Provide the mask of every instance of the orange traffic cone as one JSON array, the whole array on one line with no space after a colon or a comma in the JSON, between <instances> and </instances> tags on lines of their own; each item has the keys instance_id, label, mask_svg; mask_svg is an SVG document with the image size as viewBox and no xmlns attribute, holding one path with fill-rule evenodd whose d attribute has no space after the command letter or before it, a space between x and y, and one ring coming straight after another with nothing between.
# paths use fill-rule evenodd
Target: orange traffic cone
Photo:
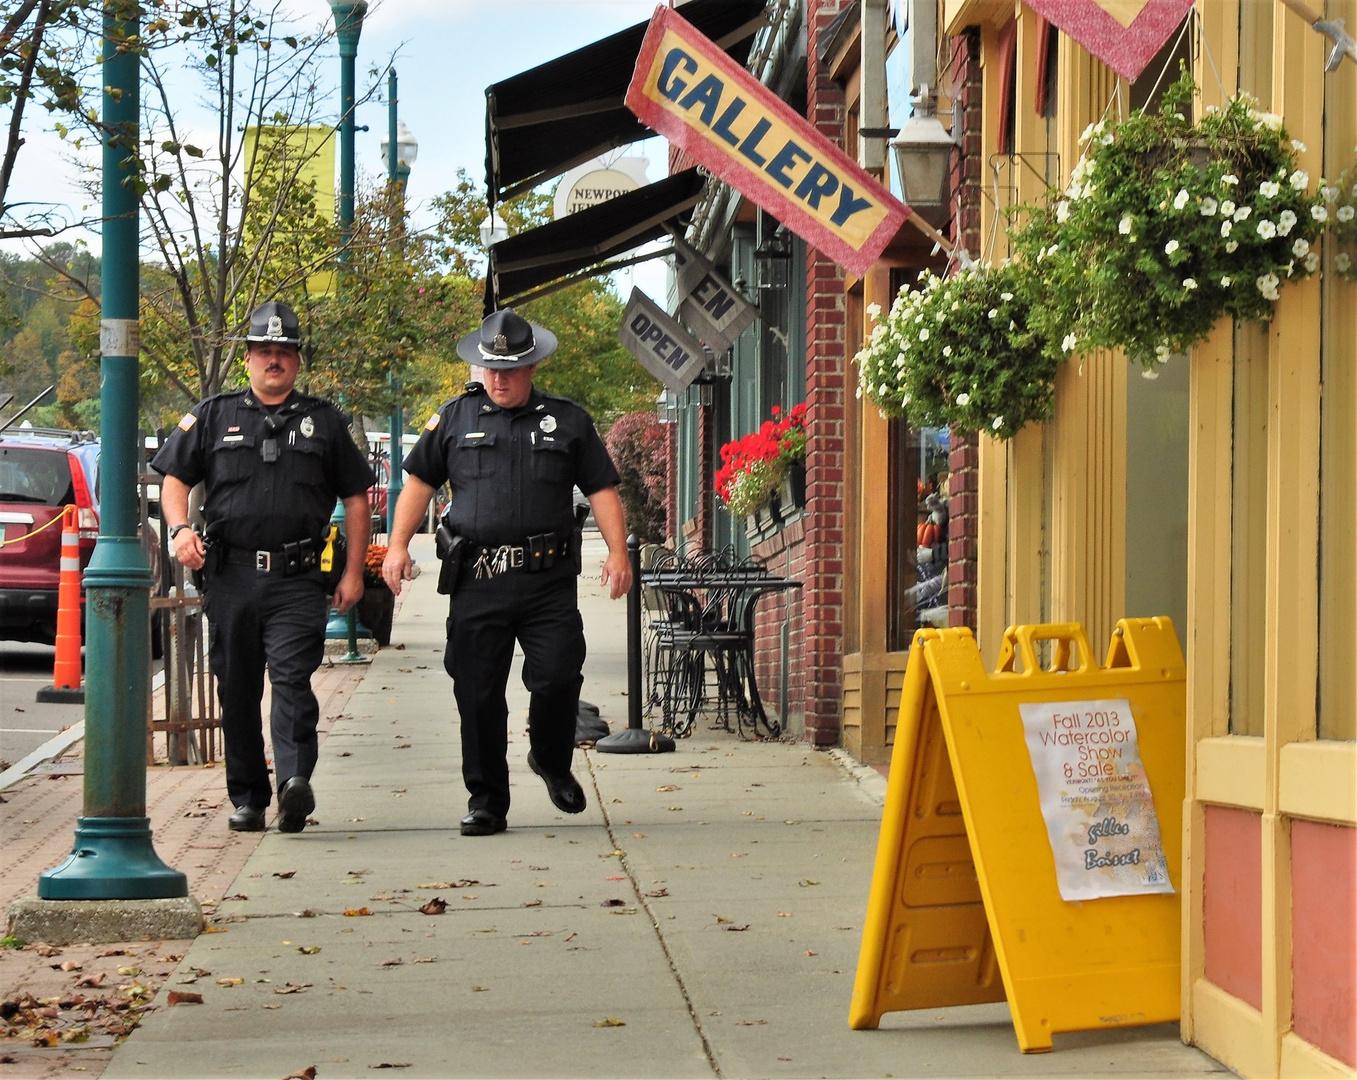
<instances>
[{"instance_id":1,"label":"orange traffic cone","mask_svg":"<svg viewBox=\"0 0 1357 1080\"><path fill-rule=\"evenodd\" d=\"M63 512L62 535L53 685L39 691L36 698L40 702L84 703L81 651L81 577L78 514L76 506L67 506Z\"/></svg>"}]
</instances>

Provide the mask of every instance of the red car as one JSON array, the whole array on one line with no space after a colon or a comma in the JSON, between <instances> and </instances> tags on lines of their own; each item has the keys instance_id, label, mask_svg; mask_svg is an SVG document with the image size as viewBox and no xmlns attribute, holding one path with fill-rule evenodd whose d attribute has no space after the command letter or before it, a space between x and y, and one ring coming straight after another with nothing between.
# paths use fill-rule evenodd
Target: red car
<instances>
[{"instance_id":1,"label":"red car","mask_svg":"<svg viewBox=\"0 0 1357 1080\"><path fill-rule=\"evenodd\" d=\"M61 539L61 518L64 506L75 505L79 512L81 568L87 566L99 533L98 474L100 443L92 434L44 429L11 429L0 433L0 530L4 530L0 552L0 640L55 642Z\"/></svg>"}]
</instances>

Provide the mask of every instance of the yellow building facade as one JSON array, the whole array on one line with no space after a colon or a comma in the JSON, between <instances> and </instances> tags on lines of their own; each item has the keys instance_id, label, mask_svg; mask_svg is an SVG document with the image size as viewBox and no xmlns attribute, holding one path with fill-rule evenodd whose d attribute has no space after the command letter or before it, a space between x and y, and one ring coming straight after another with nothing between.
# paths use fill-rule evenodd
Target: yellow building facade
<instances>
[{"instance_id":1,"label":"yellow building facade","mask_svg":"<svg viewBox=\"0 0 1357 1080\"><path fill-rule=\"evenodd\" d=\"M1284 286L1269 325L1223 323L1188 355L1175 357L1152 382L1114 352L1073 357L1058 375L1055 418L1006 442L979 438L973 491L975 567L973 622L985 661L993 665L1005 627L1021 623L1078 622L1099 651L1122 616L1171 615L1188 661L1188 731L1184 850L1182 1035L1244 1076L1357 1076L1357 368L1357 283L1337 271L1331 243L1315 276ZM1204 109L1242 90L1282 118L1309 176L1336 178L1357 161L1357 63L1349 58L1325 72L1332 43L1280 0L1198 0L1188 22L1133 86L1016 0L939 0L940 55L962 35L977 43L983 87L979 117L979 257L994 262L1006 255L1003 211L1013 204L1041 202L1049 186L1064 187L1080 155L1079 137L1088 125L1151 99L1155 81L1172 82L1179 56L1191 66ZM885 760L908 639L891 633L891 543L881 544L898 516L890 476L900 450L897 430L859 401L848 413L845 579L844 743L865 760ZM888 305L899 278L888 261L846 290L849 356L868 328L867 305ZM1308 0L1318 13L1357 28L1357 0ZM843 78L852 115L852 73Z\"/></svg>"}]
</instances>

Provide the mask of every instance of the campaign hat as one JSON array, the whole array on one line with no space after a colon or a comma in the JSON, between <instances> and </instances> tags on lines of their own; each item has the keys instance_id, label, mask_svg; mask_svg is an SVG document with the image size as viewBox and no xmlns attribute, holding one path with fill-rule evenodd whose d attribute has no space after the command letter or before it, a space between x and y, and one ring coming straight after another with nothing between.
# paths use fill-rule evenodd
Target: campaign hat
<instances>
[{"instance_id":1,"label":"campaign hat","mask_svg":"<svg viewBox=\"0 0 1357 1080\"><path fill-rule=\"evenodd\" d=\"M246 342L287 344L300 347L301 339L298 317L290 306L280 301L268 301L258 306L251 314L249 330L245 338Z\"/></svg>"},{"instance_id":2,"label":"campaign hat","mask_svg":"<svg viewBox=\"0 0 1357 1080\"><path fill-rule=\"evenodd\" d=\"M552 332L537 324L528 321L508 307L496 311L485 317L477 331L461 339L457 346L458 355L470 364L493 370L510 370L532 366L551 355L557 347L557 338Z\"/></svg>"}]
</instances>

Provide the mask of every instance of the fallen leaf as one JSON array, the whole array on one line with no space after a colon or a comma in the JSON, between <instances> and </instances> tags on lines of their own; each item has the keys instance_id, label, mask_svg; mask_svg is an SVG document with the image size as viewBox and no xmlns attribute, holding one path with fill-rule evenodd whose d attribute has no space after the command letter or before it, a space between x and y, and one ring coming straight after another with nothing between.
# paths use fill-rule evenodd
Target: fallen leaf
<instances>
[{"instance_id":1,"label":"fallen leaf","mask_svg":"<svg viewBox=\"0 0 1357 1080\"><path fill-rule=\"evenodd\" d=\"M805 887L816 886L821 883L817 880L811 879L804 879L799 882L800 886Z\"/></svg>"},{"instance_id":2,"label":"fallen leaf","mask_svg":"<svg viewBox=\"0 0 1357 1080\"><path fill-rule=\"evenodd\" d=\"M542 901L538 899L528 901L523 904L524 907L536 907L542 905Z\"/></svg>"},{"instance_id":3,"label":"fallen leaf","mask_svg":"<svg viewBox=\"0 0 1357 1080\"><path fill-rule=\"evenodd\" d=\"M440 897L434 897L418 909L419 912L428 915L440 915L445 913L447 908L447 902Z\"/></svg>"},{"instance_id":4,"label":"fallen leaf","mask_svg":"<svg viewBox=\"0 0 1357 1080\"><path fill-rule=\"evenodd\" d=\"M239 893L235 893L222 898L226 901L245 901L249 899L248 895Z\"/></svg>"},{"instance_id":5,"label":"fallen leaf","mask_svg":"<svg viewBox=\"0 0 1357 1080\"><path fill-rule=\"evenodd\" d=\"M744 924L740 925L729 925L724 928L725 930L733 932L741 932L749 929L750 924Z\"/></svg>"},{"instance_id":6,"label":"fallen leaf","mask_svg":"<svg viewBox=\"0 0 1357 1080\"><path fill-rule=\"evenodd\" d=\"M645 838L646 834L637 832L632 833L633 838Z\"/></svg>"},{"instance_id":7,"label":"fallen leaf","mask_svg":"<svg viewBox=\"0 0 1357 1080\"><path fill-rule=\"evenodd\" d=\"M731 853L730 857L733 859L742 858L747 856L747 853Z\"/></svg>"},{"instance_id":8,"label":"fallen leaf","mask_svg":"<svg viewBox=\"0 0 1357 1080\"><path fill-rule=\"evenodd\" d=\"M792 913L788 912L781 911L777 912L777 917L786 918L792 917Z\"/></svg>"},{"instance_id":9,"label":"fallen leaf","mask_svg":"<svg viewBox=\"0 0 1357 1080\"><path fill-rule=\"evenodd\" d=\"M606 878L606 880L611 881L617 881L626 880L626 875L611 875Z\"/></svg>"},{"instance_id":10,"label":"fallen leaf","mask_svg":"<svg viewBox=\"0 0 1357 1080\"><path fill-rule=\"evenodd\" d=\"M81 970L83 966L80 961L72 960L66 960L57 965L53 965L53 969L58 969L64 972L68 972Z\"/></svg>"},{"instance_id":11,"label":"fallen leaf","mask_svg":"<svg viewBox=\"0 0 1357 1080\"><path fill-rule=\"evenodd\" d=\"M490 989L488 987L473 985L471 988L472 992L486 992Z\"/></svg>"},{"instance_id":12,"label":"fallen leaf","mask_svg":"<svg viewBox=\"0 0 1357 1080\"><path fill-rule=\"evenodd\" d=\"M672 784L666 784L668 785L663 785L656 788L656 792L670 792L679 790L679 786Z\"/></svg>"},{"instance_id":13,"label":"fallen leaf","mask_svg":"<svg viewBox=\"0 0 1357 1080\"><path fill-rule=\"evenodd\" d=\"M282 987L274 989L274 993L280 995L302 993L313 985L309 983L298 983L289 981Z\"/></svg>"},{"instance_id":14,"label":"fallen leaf","mask_svg":"<svg viewBox=\"0 0 1357 1080\"><path fill-rule=\"evenodd\" d=\"M740 1020L736 1022L736 1026L755 1026L764 1025L768 1022L764 1019L757 1019L753 1020Z\"/></svg>"},{"instance_id":15,"label":"fallen leaf","mask_svg":"<svg viewBox=\"0 0 1357 1080\"><path fill-rule=\"evenodd\" d=\"M363 916L369 916L373 913L366 907L359 908L345 910L343 914L350 917Z\"/></svg>"},{"instance_id":16,"label":"fallen leaf","mask_svg":"<svg viewBox=\"0 0 1357 1080\"><path fill-rule=\"evenodd\" d=\"M406 1062L383 1062L381 1063L368 1065L367 1068L372 1069L404 1068L411 1067L412 1063Z\"/></svg>"},{"instance_id":17,"label":"fallen leaf","mask_svg":"<svg viewBox=\"0 0 1357 1080\"><path fill-rule=\"evenodd\" d=\"M297 947L296 951L304 955L314 955L321 952L321 946L303 946Z\"/></svg>"},{"instance_id":18,"label":"fallen leaf","mask_svg":"<svg viewBox=\"0 0 1357 1080\"><path fill-rule=\"evenodd\" d=\"M101 958L115 956L121 956L126 955L126 950L119 948L102 951L96 954L96 958Z\"/></svg>"},{"instance_id":19,"label":"fallen leaf","mask_svg":"<svg viewBox=\"0 0 1357 1080\"><path fill-rule=\"evenodd\" d=\"M201 993L182 991L170 991L167 996L167 1003L171 1008L179 1004L203 1004L203 997Z\"/></svg>"},{"instance_id":20,"label":"fallen leaf","mask_svg":"<svg viewBox=\"0 0 1357 1080\"><path fill-rule=\"evenodd\" d=\"M142 972L140 968L136 966L128 966L117 968L117 974L121 976L128 976L130 977L140 975Z\"/></svg>"},{"instance_id":21,"label":"fallen leaf","mask_svg":"<svg viewBox=\"0 0 1357 1080\"><path fill-rule=\"evenodd\" d=\"M317 1067L313 1064L299 1071L284 1077L283 1080L315 1080L317 1073ZM275 1008L278 1006L265 1006L269 1008Z\"/></svg>"},{"instance_id":22,"label":"fallen leaf","mask_svg":"<svg viewBox=\"0 0 1357 1080\"><path fill-rule=\"evenodd\" d=\"M593 1026L597 1028L606 1028L626 1026L626 1022L615 1018L607 1017L601 1020L597 1020L593 1022Z\"/></svg>"},{"instance_id":23,"label":"fallen leaf","mask_svg":"<svg viewBox=\"0 0 1357 1080\"><path fill-rule=\"evenodd\" d=\"M718 924L728 924L733 922L733 920L719 915L713 915L716 919Z\"/></svg>"},{"instance_id":24,"label":"fallen leaf","mask_svg":"<svg viewBox=\"0 0 1357 1080\"><path fill-rule=\"evenodd\" d=\"M229 987L242 985L244 981L242 977L224 977L216 980L217 984L224 987Z\"/></svg>"},{"instance_id":25,"label":"fallen leaf","mask_svg":"<svg viewBox=\"0 0 1357 1080\"><path fill-rule=\"evenodd\" d=\"M297 871L294 870L283 872L274 872L272 876L276 878L284 879L284 880L292 878Z\"/></svg>"},{"instance_id":26,"label":"fallen leaf","mask_svg":"<svg viewBox=\"0 0 1357 1080\"><path fill-rule=\"evenodd\" d=\"M378 964L377 967L387 967L402 966L404 962L402 958L398 957L394 957L383 961Z\"/></svg>"},{"instance_id":27,"label":"fallen leaf","mask_svg":"<svg viewBox=\"0 0 1357 1080\"><path fill-rule=\"evenodd\" d=\"M456 881L441 881L421 884L417 886L418 889L439 890L448 890L461 889L479 886L481 882L474 879L461 879Z\"/></svg>"},{"instance_id":28,"label":"fallen leaf","mask_svg":"<svg viewBox=\"0 0 1357 1080\"><path fill-rule=\"evenodd\" d=\"M663 887L648 891L645 895L648 897L652 897L656 898L665 897L669 895L667 888Z\"/></svg>"},{"instance_id":29,"label":"fallen leaf","mask_svg":"<svg viewBox=\"0 0 1357 1080\"><path fill-rule=\"evenodd\" d=\"M804 956L813 957L819 954L814 950L805 950Z\"/></svg>"},{"instance_id":30,"label":"fallen leaf","mask_svg":"<svg viewBox=\"0 0 1357 1080\"><path fill-rule=\"evenodd\" d=\"M302 918L313 918L318 916L319 912L314 909L307 908L295 913L295 917Z\"/></svg>"},{"instance_id":31,"label":"fallen leaf","mask_svg":"<svg viewBox=\"0 0 1357 1080\"><path fill-rule=\"evenodd\" d=\"M213 925L205 928L204 933L224 933L229 932L229 928L224 926Z\"/></svg>"},{"instance_id":32,"label":"fallen leaf","mask_svg":"<svg viewBox=\"0 0 1357 1080\"><path fill-rule=\"evenodd\" d=\"M417 964L432 963L436 961L436 957L432 956L428 957L420 957L416 956L412 958L411 963Z\"/></svg>"},{"instance_id":33,"label":"fallen leaf","mask_svg":"<svg viewBox=\"0 0 1357 1080\"><path fill-rule=\"evenodd\" d=\"M625 901L617 898L610 898L601 902L601 906L607 908L614 908L625 907Z\"/></svg>"}]
</instances>

